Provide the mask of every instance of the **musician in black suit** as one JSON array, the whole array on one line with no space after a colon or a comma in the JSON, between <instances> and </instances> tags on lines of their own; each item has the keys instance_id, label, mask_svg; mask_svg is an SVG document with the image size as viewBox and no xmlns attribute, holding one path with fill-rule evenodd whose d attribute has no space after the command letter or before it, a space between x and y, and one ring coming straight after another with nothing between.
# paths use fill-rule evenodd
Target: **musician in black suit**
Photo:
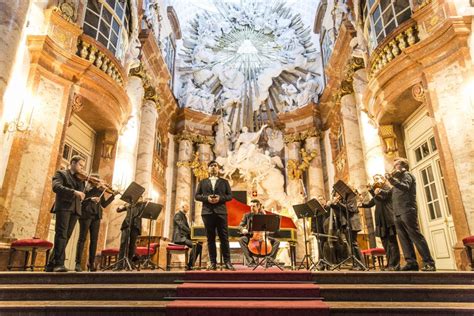
<instances>
[{"instance_id":1,"label":"musician in black suit","mask_svg":"<svg viewBox=\"0 0 474 316\"><path fill-rule=\"evenodd\" d=\"M256 263L253 257L250 253L248 245L250 240L253 235L249 230L251 229L253 216L255 214L266 214L261 208L261 204L259 200L255 199L250 202L251 209L249 213L244 214L242 219L239 225L240 231L243 236L239 238L239 243L246 261L247 266L251 267L255 267ZM267 238L272 246L272 250L269 255L273 262L269 261L270 264L273 264L277 254L279 247L280 242L276 239L271 237L267 237Z\"/></svg>"},{"instance_id":2,"label":"musician in black suit","mask_svg":"<svg viewBox=\"0 0 474 316\"><path fill-rule=\"evenodd\" d=\"M56 194L55 203L51 211L56 214L54 246L52 255L46 269L47 272L53 271L56 272L66 272L68 271L64 265L65 257L65 249L79 217L81 214L81 201L85 199L84 186L84 181L80 180L77 174L83 174L86 162L83 157L76 155L71 158L69 168L65 170L57 170L52 179L52 189Z\"/></svg>"},{"instance_id":3,"label":"musician in black suit","mask_svg":"<svg viewBox=\"0 0 474 316\"><path fill-rule=\"evenodd\" d=\"M337 218L339 219L341 228L343 229L346 236L346 240L349 241L349 233L352 244L351 246L354 256L361 262L363 262L362 254L360 248L358 244L357 238L358 232L362 230L362 225L355 194L346 200L346 204L341 203L342 198L338 193L334 191L332 200L329 204L330 207L334 209ZM362 270L365 268L358 265L351 267L355 270ZM349 218L347 220L346 211L346 207Z\"/></svg>"},{"instance_id":4,"label":"musician in black suit","mask_svg":"<svg viewBox=\"0 0 474 316\"><path fill-rule=\"evenodd\" d=\"M191 232L186 215L189 211L189 207L187 204L183 204L180 209L175 214L173 222L173 243L181 245L185 245L189 248L192 249L186 266L186 270L191 270L195 262L197 257L201 254L202 248L201 243L197 243L193 245L191 238Z\"/></svg>"},{"instance_id":5,"label":"musician in black suit","mask_svg":"<svg viewBox=\"0 0 474 316\"><path fill-rule=\"evenodd\" d=\"M394 169L391 173L385 174L392 186L392 201L395 218L395 223L397 232L403 252L405 260L408 263L400 269L403 271L416 271L419 269L414 248L414 244L422 258L424 264L421 271L436 271L435 263L432 257L426 240L420 230L418 220L416 196L416 180L413 174L409 172L408 160L403 158L396 158L394 164Z\"/></svg>"},{"instance_id":6,"label":"musician in black suit","mask_svg":"<svg viewBox=\"0 0 474 316\"><path fill-rule=\"evenodd\" d=\"M206 231L210 264L208 270L217 270L217 256L215 240L216 236L216 229L221 245L221 250L224 261L225 268L231 270L235 270L230 261L230 250L228 238L228 227L226 202L232 200L232 193L228 181L218 176L219 167L216 161L211 161L208 165L209 177L200 181L195 196L195 200L203 202L202 211L202 217Z\"/></svg>"},{"instance_id":7,"label":"musician in black suit","mask_svg":"<svg viewBox=\"0 0 474 316\"><path fill-rule=\"evenodd\" d=\"M137 237L141 235L142 223L142 214L146 205L141 196L135 205L126 204L116 209L118 213L122 212L126 212L126 215L122 223L121 228L121 235L120 248L119 253L118 260L124 259L126 250L128 249L127 259L132 260L135 254ZM120 270L124 268L124 264L116 266L115 270Z\"/></svg>"},{"instance_id":8,"label":"musician in black suit","mask_svg":"<svg viewBox=\"0 0 474 316\"><path fill-rule=\"evenodd\" d=\"M90 230L90 241L89 245L88 268L89 271L97 271L94 264L97 247L97 244L100 226L100 222L102 218L103 208L106 208L114 199L115 195L111 195L106 199L104 195L105 188L98 185L93 185L86 183L85 198L82 204L82 214L79 220L79 224L80 230L76 253L76 261L75 272L81 272L82 270L81 263L83 251L86 239ZM91 174L91 177L99 179L99 174Z\"/></svg>"},{"instance_id":9,"label":"musician in black suit","mask_svg":"<svg viewBox=\"0 0 474 316\"><path fill-rule=\"evenodd\" d=\"M373 176L375 182L373 186L369 187L369 191L373 198L365 203L361 203L358 207L367 208L375 207L375 235L379 237L381 240L386 253L389 271L396 271L400 270L400 253L397 238L392 204L391 195L391 188L386 180L382 175L377 174Z\"/></svg>"}]
</instances>

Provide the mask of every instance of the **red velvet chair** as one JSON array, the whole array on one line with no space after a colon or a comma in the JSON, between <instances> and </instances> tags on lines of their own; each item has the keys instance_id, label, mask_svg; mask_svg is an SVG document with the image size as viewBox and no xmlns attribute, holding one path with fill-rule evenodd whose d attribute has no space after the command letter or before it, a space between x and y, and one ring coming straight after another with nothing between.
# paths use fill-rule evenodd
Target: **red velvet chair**
<instances>
[{"instance_id":1,"label":"red velvet chair","mask_svg":"<svg viewBox=\"0 0 474 316\"><path fill-rule=\"evenodd\" d=\"M119 253L119 248L108 248L101 251L101 265L100 263L101 269L104 269L112 264L112 258L116 263Z\"/></svg>"},{"instance_id":2,"label":"red velvet chair","mask_svg":"<svg viewBox=\"0 0 474 316\"><path fill-rule=\"evenodd\" d=\"M371 266L370 265L370 259L372 259L373 267L375 271L376 268L376 259L378 263L380 270L385 270L384 262L384 258L386 254L385 250L382 248L370 248L361 251L364 257L365 263L368 269L370 270Z\"/></svg>"},{"instance_id":3,"label":"red velvet chair","mask_svg":"<svg viewBox=\"0 0 474 316\"><path fill-rule=\"evenodd\" d=\"M474 271L473 251L474 247L474 236L471 236L467 237L462 240L465 247L468 258L470 261L471 267L471 271Z\"/></svg>"},{"instance_id":4,"label":"red velvet chair","mask_svg":"<svg viewBox=\"0 0 474 316\"><path fill-rule=\"evenodd\" d=\"M175 254L184 254L185 256L185 264L187 264L188 260L188 252L189 248L184 245L169 244L166 248L166 271L170 271L172 267L172 255Z\"/></svg>"},{"instance_id":5,"label":"red velvet chair","mask_svg":"<svg viewBox=\"0 0 474 316\"><path fill-rule=\"evenodd\" d=\"M50 250L51 250L54 244L48 241L36 238L31 239L23 239L15 241L11 244L10 249L8 263L7 268L10 272L14 268L20 269L26 271L29 267L33 271L35 267L35 263L37 255L39 251L45 251L45 266L38 266L38 268L44 268L48 262ZM14 255L17 251L24 251L25 253L24 263L23 266L13 266L12 263ZM29 264L30 253L31 251L31 263Z\"/></svg>"},{"instance_id":6,"label":"red velvet chair","mask_svg":"<svg viewBox=\"0 0 474 316\"><path fill-rule=\"evenodd\" d=\"M140 267L143 262L147 259L148 255L148 247L146 246L138 246L137 248L136 246L135 254L138 258L138 263L137 270L140 270ZM150 257L154 256L157 251L159 247L159 243L150 243L150 248L149 253Z\"/></svg>"}]
</instances>

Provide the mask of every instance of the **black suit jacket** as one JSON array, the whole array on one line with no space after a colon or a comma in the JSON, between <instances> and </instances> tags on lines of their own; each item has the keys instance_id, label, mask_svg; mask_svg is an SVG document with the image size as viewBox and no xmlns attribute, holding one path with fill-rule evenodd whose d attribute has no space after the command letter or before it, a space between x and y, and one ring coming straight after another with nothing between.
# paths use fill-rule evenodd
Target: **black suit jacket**
<instances>
[{"instance_id":1,"label":"black suit jacket","mask_svg":"<svg viewBox=\"0 0 474 316\"><path fill-rule=\"evenodd\" d=\"M225 202L232 200L232 192L228 181L222 178L218 178L213 191L212 186L211 180L208 178L200 181L195 195L195 200L203 202L202 212L201 213L202 215L217 214L227 214ZM217 204L212 204L208 202L208 197L213 194L218 195L220 199Z\"/></svg>"},{"instance_id":2,"label":"black suit jacket","mask_svg":"<svg viewBox=\"0 0 474 316\"><path fill-rule=\"evenodd\" d=\"M55 213L58 211L64 211L76 213L80 216L82 214L81 209L81 202L79 198L74 195L74 190L80 191L84 191L84 182L76 179L69 169L65 170L58 170L55 174L52 179L52 189L56 194L55 203L52 209L52 212Z\"/></svg>"},{"instance_id":3,"label":"black suit jacket","mask_svg":"<svg viewBox=\"0 0 474 316\"><path fill-rule=\"evenodd\" d=\"M245 234L248 236L252 236L253 235L250 231L252 227L251 227L254 213L253 215L252 211L244 214L241 221L239 225L240 230L245 229L249 230L249 234ZM266 213L262 212L256 213L258 214L263 215Z\"/></svg>"},{"instance_id":4,"label":"black suit jacket","mask_svg":"<svg viewBox=\"0 0 474 316\"><path fill-rule=\"evenodd\" d=\"M108 198L106 200L103 194L102 195L102 190L95 187L93 187L86 192L86 196L82 204L82 218L88 218L90 217L95 218L102 219L103 212L103 208L105 208L112 203L114 199L114 195L112 195ZM97 203L91 200L92 197L100 197L100 203Z\"/></svg>"},{"instance_id":5,"label":"black suit jacket","mask_svg":"<svg viewBox=\"0 0 474 316\"><path fill-rule=\"evenodd\" d=\"M405 171L397 177L393 177L388 179L393 186L392 191L392 200L394 215L397 216L410 212L417 212L416 193L416 179L409 171Z\"/></svg>"},{"instance_id":6,"label":"black suit jacket","mask_svg":"<svg viewBox=\"0 0 474 316\"><path fill-rule=\"evenodd\" d=\"M173 222L173 243L181 243L186 241L184 240L190 239L190 235L191 231L185 214L181 211L179 211L175 214Z\"/></svg>"}]
</instances>

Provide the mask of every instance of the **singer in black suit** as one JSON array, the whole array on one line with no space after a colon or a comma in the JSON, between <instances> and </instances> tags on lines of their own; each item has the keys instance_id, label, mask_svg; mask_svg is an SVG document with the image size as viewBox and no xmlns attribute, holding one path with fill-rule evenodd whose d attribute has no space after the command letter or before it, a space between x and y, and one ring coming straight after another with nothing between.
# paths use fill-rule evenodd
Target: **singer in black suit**
<instances>
[{"instance_id":1,"label":"singer in black suit","mask_svg":"<svg viewBox=\"0 0 474 316\"><path fill-rule=\"evenodd\" d=\"M221 245L221 249L224 262L225 268L231 270L235 270L230 261L230 250L228 238L228 228L226 202L232 200L232 193L228 181L222 178L218 177L218 173L219 167L216 161L211 161L208 165L209 177L200 181L195 196L195 200L203 202L202 213L202 217L206 231L210 264L208 270L217 270L217 256L215 239L216 237L216 229Z\"/></svg>"}]
</instances>

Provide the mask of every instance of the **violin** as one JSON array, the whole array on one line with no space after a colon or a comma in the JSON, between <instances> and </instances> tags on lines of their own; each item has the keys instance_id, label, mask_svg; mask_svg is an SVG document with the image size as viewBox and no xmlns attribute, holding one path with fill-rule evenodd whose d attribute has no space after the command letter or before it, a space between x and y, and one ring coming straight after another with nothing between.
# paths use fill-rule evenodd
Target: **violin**
<instances>
[{"instance_id":1,"label":"violin","mask_svg":"<svg viewBox=\"0 0 474 316\"><path fill-rule=\"evenodd\" d=\"M82 181L86 181L91 185L104 190L106 192L110 194L117 195L122 194L118 191L113 189L112 186L106 183L101 179L97 177L93 177L84 173L79 173L79 172L75 174L78 179Z\"/></svg>"}]
</instances>

